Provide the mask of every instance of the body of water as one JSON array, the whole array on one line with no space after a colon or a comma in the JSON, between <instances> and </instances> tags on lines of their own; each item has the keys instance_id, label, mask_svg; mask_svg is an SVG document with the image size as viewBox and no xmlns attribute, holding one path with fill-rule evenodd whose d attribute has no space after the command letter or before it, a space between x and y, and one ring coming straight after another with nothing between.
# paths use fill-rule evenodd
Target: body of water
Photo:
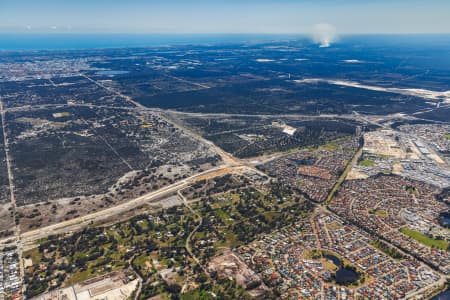
<instances>
[{"instance_id":1,"label":"body of water","mask_svg":"<svg viewBox=\"0 0 450 300\"><path fill-rule=\"evenodd\" d=\"M450 218L448 217L442 217L441 220L442 223L448 226L450 226Z\"/></svg>"},{"instance_id":2,"label":"body of water","mask_svg":"<svg viewBox=\"0 0 450 300\"><path fill-rule=\"evenodd\" d=\"M450 288L447 289L447 290L437 295L430 300L449 300L450 298Z\"/></svg>"},{"instance_id":3,"label":"body of water","mask_svg":"<svg viewBox=\"0 0 450 300\"><path fill-rule=\"evenodd\" d=\"M339 268L336 272L335 275L335 279L336 283L341 284L346 284L356 282L359 278L359 274L353 269L348 267L344 267L342 261L337 257L331 254L325 254L324 257L330 260Z\"/></svg>"},{"instance_id":4,"label":"body of water","mask_svg":"<svg viewBox=\"0 0 450 300\"><path fill-rule=\"evenodd\" d=\"M10 51L33 50L70 50L93 49L115 48L142 47L178 45L209 44L224 44L250 42L264 42L273 41L304 40L307 42L312 42L311 36L303 34L91 34L69 33L0 33L0 51L5 50ZM416 47L420 46L420 49L434 47L442 50L448 49L450 42L450 34L432 35L418 35L346 35L341 37L332 47L347 44L369 47L378 47L382 45L395 48L401 47L405 48Z\"/></svg>"},{"instance_id":5,"label":"body of water","mask_svg":"<svg viewBox=\"0 0 450 300\"><path fill-rule=\"evenodd\" d=\"M354 269L346 267L342 267L336 272L335 277L335 279L336 283L341 284L345 284L352 283L356 282L359 278L359 275Z\"/></svg>"},{"instance_id":6,"label":"body of water","mask_svg":"<svg viewBox=\"0 0 450 300\"><path fill-rule=\"evenodd\" d=\"M4 33L0 35L0 50L8 50L12 51L27 50L69 50L117 48L157 46L180 45L203 44L230 43L254 42L300 38L300 35L277 35L261 34L257 35L241 34L219 34L215 35L201 34L188 35L174 34L22 34Z\"/></svg>"},{"instance_id":7,"label":"body of water","mask_svg":"<svg viewBox=\"0 0 450 300\"><path fill-rule=\"evenodd\" d=\"M324 257L332 261L337 267L341 267L342 265L342 264L341 260L337 257L331 254L325 254Z\"/></svg>"}]
</instances>

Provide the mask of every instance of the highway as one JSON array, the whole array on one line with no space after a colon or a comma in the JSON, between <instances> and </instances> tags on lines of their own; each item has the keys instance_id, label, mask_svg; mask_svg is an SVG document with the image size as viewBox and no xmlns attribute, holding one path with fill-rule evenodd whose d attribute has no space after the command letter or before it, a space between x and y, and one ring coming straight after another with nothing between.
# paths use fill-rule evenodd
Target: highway
<instances>
[{"instance_id":1,"label":"highway","mask_svg":"<svg viewBox=\"0 0 450 300\"><path fill-rule=\"evenodd\" d=\"M151 110L134 101L128 96L122 94L83 74L79 74L99 86L116 95L121 97L135 105L134 109L138 108L144 111L155 113L160 117L207 146L221 157L223 161L222 165L194 175L131 200L106 209L65 221L37 229L19 234L20 239L24 250L30 249L36 246L38 241L43 239L51 235L62 234L77 231L90 225L96 223L100 223L129 211L144 204L151 203L154 205L166 197L195 182L204 179L211 178L225 174L235 172L241 172L247 170L252 170L253 172L262 173L251 166L235 158L212 143L189 129L183 127L172 120L169 120L158 111Z\"/></svg>"},{"instance_id":2,"label":"highway","mask_svg":"<svg viewBox=\"0 0 450 300\"><path fill-rule=\"evenodd\" d=\"M104 221L147 203L155 204L159 200L163 200L163 198L173 194L179 190L199 180L206 178L212 178L222 174L225 169L227 173L244 171L250 168L244 166L222 166L224 165L199 173L170 185L161 188L157 190L118 205L99 211L72 219L30 231L21 234L21 239L25 251L36 246L36 242L51 235L60 234L79 230L90 225L90 224Z\"/></svg>"}]
</instances>

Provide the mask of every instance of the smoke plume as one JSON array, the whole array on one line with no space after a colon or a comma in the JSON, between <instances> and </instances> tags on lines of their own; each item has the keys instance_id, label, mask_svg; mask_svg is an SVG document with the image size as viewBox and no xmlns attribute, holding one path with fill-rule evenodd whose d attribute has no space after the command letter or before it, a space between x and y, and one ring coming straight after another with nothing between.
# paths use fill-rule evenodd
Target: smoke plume
<instances>
[{"instance_id":1,"label":"smoke plume","mask_svg":"<svg viewBox=\"0 0 450 300\"><path fill-rule=\"evenodd\" d=\"M314 42L319 44L321 48L322 47L328 47L330 46L332 42L336 41L337 37L337 33L335 28L332 25L323 23L324 24L316 24L313 29L313 38Z\"/></svg>"}]
</instances>

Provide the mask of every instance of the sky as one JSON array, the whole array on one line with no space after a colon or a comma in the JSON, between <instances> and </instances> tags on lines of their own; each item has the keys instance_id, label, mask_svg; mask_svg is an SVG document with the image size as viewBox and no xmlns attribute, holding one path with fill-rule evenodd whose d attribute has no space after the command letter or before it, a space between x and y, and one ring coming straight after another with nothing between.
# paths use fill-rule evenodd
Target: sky
<instances>
[{"instance_id":1,"label":"sky","mask_svg":"<svg viewBox=\"0 0 450 300\"><path fill-rule=\"evenodd\" d=\"M450 33L450 0L266 0L119 0L0 0L0 32L29 33L170 33L178 34L193 33L215 34L220 33L239 33L246 34L253 33L286 34L310 33L316 24L331 24L339 34L370 34L381 33L385 34L408 33Z\"/></svg>"}]
</instances>

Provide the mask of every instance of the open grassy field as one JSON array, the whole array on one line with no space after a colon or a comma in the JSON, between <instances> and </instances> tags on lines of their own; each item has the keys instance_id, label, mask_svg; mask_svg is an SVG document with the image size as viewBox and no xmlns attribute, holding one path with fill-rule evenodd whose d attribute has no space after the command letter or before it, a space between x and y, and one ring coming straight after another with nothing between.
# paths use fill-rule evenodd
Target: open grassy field
<instances>
[{"instance_id":1,"label":"open grassy field","mask_svg":"<svg viewBox=\"0 0 450 300\"><path fill-rule=\"evenodd\" d=\"M365 159L363 161L362 159L359 163L359 165L366 167L373 167L375 164L375 162L371 160Z\"/></svg>"},{"instance_id":2,"label":"open grassy field","mask_svg":"<svg viewBox=\"0 0 450 300\"><path fill-rule=\"evenodd\" d=\"M373 214L377 216L383 217L387 217L388 215L388 213L384 210L375 209L374 211L374 209L370 209L369 212L371 214Z\"/></svg>"},{"instance_id":3,"label":"open grassy field","mask_svg":"<svg viewBox=\"0 0 450 300\"><path fill-rule=\"evenodd\" d=\"M329 151L335 151L339 149L339 145L335 142L330 142L320 147L321 149Z\"/></svg>"},{"instance_id":4,"label":"open grassy field","mask_svg":"<svg viewBox=\"0 0 450 300\"><path fill-rule=\"evenodd\" d=\"M408 228L404 227L400 229L400 232L410 237L427 246L431 247L435 247L443 250L447 250L449 246L447 242L443 240L439 240L431 238L418 231Z\"/></svg>"}]
</instances>

